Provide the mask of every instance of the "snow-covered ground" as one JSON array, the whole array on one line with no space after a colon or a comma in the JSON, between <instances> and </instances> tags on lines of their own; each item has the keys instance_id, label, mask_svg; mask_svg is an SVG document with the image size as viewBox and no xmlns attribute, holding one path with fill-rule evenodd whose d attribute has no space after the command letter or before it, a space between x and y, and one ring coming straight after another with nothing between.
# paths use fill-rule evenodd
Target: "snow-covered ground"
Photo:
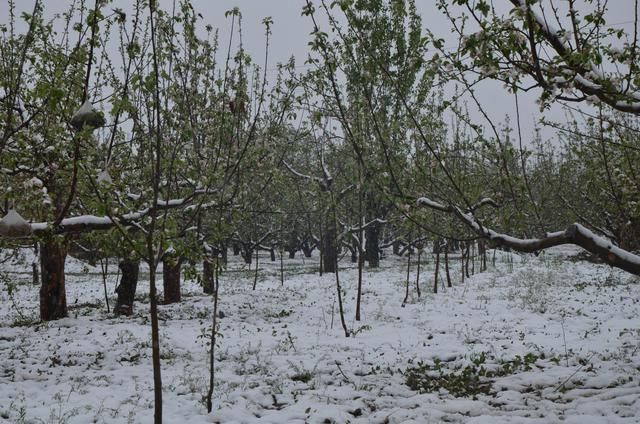
<instances>
[{"instance_id":1,"label":"snow-covered ground","mask_svg":"<svg viewBox=\"0 0 640 424\"><path fill-rule=\"evenodd\" d=\"M315 260L286 260L284 287L279 283L279 265L262 256L257 289L252 292L253 274L235 259L221 279L219 331L213 413L207 414L203 399L208 384L208 335L211 324L212 300L193 282L183 282L183 302L160 307L164 413L166 423L251 423L404 423L640 423L640 280L601 265L565 260L566 251L556 251L538 256L515 256L507 262L507 254L498 252L496 265L460 284L459 260L452 261L454 288L442 288L433 295L433 264L423 265L421 272L422 297L415 296L415 265L411 273L410 301L402 308L407 258L385 258L382 269L364 272L362 321L354 321L356 272L346 261L340 274L344 291L347 323L354 336L345 338L339 322L334 275L317 276ZM38 287L30 284L29 265L0 264L0 276L10 280L0 282L0 421L46 423L103 423L152 422L153 410L148 285L140 281L134 317L115 318L106 312L100 270L68 260L67 292L70 318L48 323L29 323L38 313ZM407 384L409 374L426 392L413 391ZM107 276L112 305L116 274Z\"/></svg>"}]
</instances>

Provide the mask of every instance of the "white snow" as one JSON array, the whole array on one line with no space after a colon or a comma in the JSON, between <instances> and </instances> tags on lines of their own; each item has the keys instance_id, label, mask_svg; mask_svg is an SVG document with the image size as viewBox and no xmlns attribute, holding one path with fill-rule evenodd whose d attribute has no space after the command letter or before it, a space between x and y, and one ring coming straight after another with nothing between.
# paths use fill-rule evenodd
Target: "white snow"
<instances>
[{"instance_id":1,"label":"white snow","mask_svg":"<svg viewBox=\"0 0 640 424\"><path fill-rule=\"evenodd\" d=\"M430 208L440 210L444 210L442 211L449 209L444 205L442 204L425 197L419 197L416 202L417 206L425 206Z\"/></svg>"},{"instance_id":2,"label":"white snow","mask_svg":"<svg viewBox=\"0 0 640 424\"><path fill-rule=\"evenodd\" d=\"M73 119L84 115L93 113L94 109L92 104L89 99L86 99L84 103L81 106L74 114L72 118Z\"/></svg>"},{"instance_id":3,"label":"white snow","mask_svg":"<svg viewBox=\"0 0 640 424\"><path fill-rule=\"evenodd\" d=\"M97 174L96 180L97 184L112 185L113 181L110 175L107 170L104 170Z\"/></svg>"},{"instance_id":4,"label":"white snow","mask_svg":"<svg viewBox=\"0 0 640 424\"><path fill-rule=\"evenodd\" d=\"M30 224L14 209L9 209L4 217L0 221L0 235L4 236L6 235L21 236L28 235L31 231Z\"/></svg>"},{"instance_id":5,"label":"white snow","mask_svg":"<svg viewBox=\"0 0 640 424\"><path fill-rule=\"evenodd\" d=\"M28 222L14 209L9 209L7 213L0 221L0 223L9 227L13 226L28 225Z\"/></svg>"},{"instance_id":6,"label":"white snow","mask_svg":"<svg viewBox=\"0 0 640 424\"><path fill-rule=\"evenodd\" d=\"M608 250L612 253L624 260L628 262L640 265L640 256L627 251L622 249L617 246L613 245L612 242L604 238L598 236L585 227L579 224L574 224L579 232L585 235L586 237L592 239L600 247Z\"/></svg>"},{"instance_id":7,"label":"white snow","mask_svg":"<svg viewBox=\"0 0 640 424\"><path fill-rule=\"evenodd\" d=\"M489 271L461 281L459 256L451 255L452 288L440 287L439 294L433 295L433 259L425 253L421 271L422 298L415 293L415 265L412 269L409 303L402 309L407 261L391 255L382 261L383 269L365 270L362 321L354 321L357 271L350 262L341 262L347 323L356 336L345 338L340 327L333 274L317 276L317 257L286 261L284 287L279 282L279 261L270 263L266 252L261 259L257 290L252 292L253 274L236 256L221 278L219 336L216 352L216 383L213 414L207 414L202 399L208 383L207 346L213 301L192 281L183 282L183 303L159 307L165 422L213 423L326 423L414 423L437 422L466 423L636 423L640 412L640 280L605 266L565 259L579 249L554 248L537 256L495 252L488 253ZM152 421L153 405L147 272L143 266L134 317L116 319L105 311L99 268L88 267L71 258L67 259L68 318L44 324L19 325L38 315L38 287L30 285L30 251L23 251L23 263L0 262L0 276L14 283L10 292L6 284L0 285L0 418L12 422L64 422L73 423L98 422L119 423ZM529 369L494 378L491 394L457 398L444 389L420 394L406 386L403 371L421 361L432 365L439 359L446 370L467 366L481 353L486 353L486 369L498 369L502 363L531 353L539 357ZM108 275L108 286L113 306L116 274Z\"/></svg>"}]
</instances>

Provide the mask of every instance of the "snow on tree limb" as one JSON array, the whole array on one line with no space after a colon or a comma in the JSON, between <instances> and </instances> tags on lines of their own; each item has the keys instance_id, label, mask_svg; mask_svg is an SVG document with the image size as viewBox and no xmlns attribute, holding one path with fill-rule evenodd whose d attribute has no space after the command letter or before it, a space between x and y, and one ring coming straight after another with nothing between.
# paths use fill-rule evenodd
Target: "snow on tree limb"
<instances>
[{"instance_id":1,"label":"snow on tree limb","mask_svg":"<svg viewBox=\"0 0 640 424\"><path fill-rule=\"evenodd\" d=\"M59 224L55 226L49 222L42 222L27 224L30 225L31 234L35 236L41 235L51 231L56 234L79 233L97 230L107 230L117 225L126 226L134 226L143 229L139 225L139 221L147 216L161 210L174 209L187 206L194 197L198 195L213 192L208 190L196 190L190 196L180 199L171 199L167 200L159 199L156 207L145 208L139 211L111 217L109 216L83 215L62 219ZM0 234L0 237L11 238L19 237L13 234Z\"/></svg>"},{"instance_id":2,"label":"snow on tree limb","mask_svg":"<svg viewBox=\"0 0 640 424\"><path fill-rule=\"evenodd\" d=\"M290 172L297 177L313 181L319 184L321 191L328 191L331 186L332 178L327 169L323 166L323 178L320 178L303 174L294 169L290 164L283 160L282 162L289 172Z\"/></svg>"},{"instance_id":3,"label":"snow on tree limb","mask_svg":"<svg viewBox=\"0 0 640 424\"><path fill-rule=\"evenodd\" d=\"M594 96L599 100L620 111L635 114L640 114L640 93L633 89L624 89L615 87L611 84L607 87L596 80L605 81L609 80L596 67L588 64L573 65L570 56L573 52L572 47L562 37L562 32L552 26L545 17L532 10L531 3L524 0L508 0L517 8L530 15L532 22L540 31L545 39L562 59L565 65L574 72L573 79L574 86L588 96Z\"/></svg>"},{"instance_id":4,"label":"snow on tree limb","mask_svg":"<svg viewBox=\"0 0 640 424\"><path fill-rule=\"evenodd\" d=\"M425 197L420 197L417 201L417 205L430 208L455 215L480 237L491 240L498 246L507 247L520 252L532 253L552 247L567 244L573 244L579 246L597 256L611 266L619 268L635 275L640 275L640 256L634 254L616 246L608 239L598 236L588 229L577 223L572 224L563 231L548 233L543 238L529 239L522 239L497 232L480 224L470 212L464 212L459 208L442 204L431 200Z\"/></svg>"}]
</instances>

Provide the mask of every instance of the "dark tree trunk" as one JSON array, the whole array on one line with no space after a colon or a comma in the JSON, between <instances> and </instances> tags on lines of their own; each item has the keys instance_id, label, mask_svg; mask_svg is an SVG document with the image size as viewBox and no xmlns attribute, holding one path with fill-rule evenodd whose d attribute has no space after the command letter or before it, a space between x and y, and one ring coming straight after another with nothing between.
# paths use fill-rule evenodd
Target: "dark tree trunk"
<instances>
[{"instance_id":1,"label":"dark tree trunk","mask_svg":"<svg viewBox=\"0 0 640 424\"><path fill-rule=\"evenodd\" d=\"M479 240L478 243L478 249L480 256L480 271L483 272L487 270L487 251L486 244L484 240Z\"/></svg>"},{"instance_id":2,"label":"dark tree trunk","mask_svg":"<svg viewBox=\"0 0 640 424\"><path fill-rule=\"evenodd\" d=\"M355 320L360 322L361 316L361 307L362 287L363 277L364 257L361 252L357 255L358 263L358 273L357 294L356 311Z\"/></svg>"},{"instance_id":3,"label":"dark tree trunk","mask_svg":"<svg viewBox=\"0 0 640 424\"><path fill-rule=\"evenodd\" d=\"M358 261L358 257L360 256L358 253L358 247L357 243L353 242L350 248L351 254L351 262L353 263L357 263Z\"/></svg>"},{"instance_id":4,"label":"dark tree trunk","mask_svg":"<svg viewBox=\"0 0 640 424\"><path fill-rule=\"evenodd\" d=\"M241 253L241 249L239 244L237 243L233 243L232 248L234 257L240 254Z\"/></svg>"},{"instance_id":5,"label":"dark tree trunk","mask_svg":"<svg viewBox=\"0 0 640 424\"><path fill-rule=\"evenodd\" d=\"M116 289L117 297L116 304L114 308L114 313L117 315L124 315L129 316L133 314L133 308L139 273L139 262L134 260L124 259L119 262L119 267L121 271L121 278L118 286Z\"/></svg>"},{"instance_id":6,"label":"dark tree trunk","mask_svg":"<svg viewBox=\"0 0 640 424\"><path fill-rule=\"evenodd\" d=\"M276 257L275 250L276 249L272 248L270 250L270 259L273 263L274 262L276 261Z\"/></svg>"},{"instance_id":7,"label":"dark tree trunk","mask_svg":"<svg viewBox=\"0 0 640 424\"><path fill-rule=\"evenodd\" d=\"M38 259L39 251L38 242L34 243L34 259L32 263L32 282L34 286L38 285L40 282L40 276Z\"/></svg>"},{"instance_id":8,"label":"dark tree trunk","mask_svg":"<svg viewBox=\"0 0 640 424\"><path fill-rule=\"evenodd\" d=\"M253 285L252 290L255 290L256 288L258 278L259 266L259 250L257 247L255 250L256 254L255 257L256 261L255 266L255 272Z\"/></svg>"},{"instance_id":9,"label":"dark tree trunk","mask_svg":"<svg viewBox=\"0 0 640 424\"><path fill-rule=\"evenodd\" d=\"M322 253L323 259L323 271L330 273L335 273L338 255L337 240L337 233L335 225L329 225L324 232Z\"/></svg>"},{"instance_id":10,"label":"dark tree trunk","mask_svg":"<svg viewBox=\"0 0 640 424\"><path fill-rule=\"evenodd\" d=\"M465 279L465 247L463 243L461 242L460 246L461 260L461 283L464 283Z\"/></svg>"},{"instance_id":11,"label":"dark tree trunk","mask_svg":"<svg viewBox=\"0 0 640 424\"><path fill-rule=\"evenodd\" d=\"M450 241L450 245L451 247L450 252L458 251L460 248L460 242L457 240L452 240Z\"/></svg>"},{"instance_id":12,"label":"dark tree trunk","mask_svg":"<svg viewBox=\"0 0 640 424\"><path fill-rule=\"evenodd\" d=\"M280 256L279 254L280 260L280 273L281 285L284 285L284 265L283 260L284 250L282 249L280 249Z\"/></svg>"},{"instance_id":13,"label":"dark tree trunk","mask_svg":"<svg viewBox=\"0 0 640 424\"><path fill-rule=\"evenodd\" d=\"M301 245L301 250L302 248L303 253L306 258L310 258L312 254L313 248L313 246L308 244L309 243L305 243Z\"/></svg>"},{"instance_id":14,"label":"dark tree trunk","mask_svg":"<svg viewBox=\"0 0 640 424\"><path fill-rule=\"evenodd\" d=\"M203 285L203 292L206 294L214 294L214 265L208 257L203 260L203 275L202 279Z\"/></svg>"},{"instance_id":15,"label":"dark tree trunk","mask_svg":"<svg viewBox=\"0 0 640 424\"><path fill-rule=\"evenodd\" d=\"M422 253L423 249L418 247L417 271L416 280L416 289L417 297L420 298L421 296L420 286L419 282L420 278L421 258Z\"/></svg>"},{"instance_id":16,"label":"dark tree trunk","mask_svg":"<svg viewBox=\"0 0 640 424\"><path fill-rule=\"evenodd\" d=\"M449 258L448 254L449 250L448 248L449 246L447 243L447 247L444 252L445 256L444 258L445 262L445 268L447 283L447 287L452 287L451 276L450 278L449 262Z\"/></svg>"},{"instance_id":17,"label":"dark tree trunk","mask_svg":"<svg viewBox=\"0 0 640 424\"><path fill-rule=\"evenodd\" d=\"M181 298L180 286L181 272L181 259L176 257L175 255L166 255L163 259L163 276L164 298L164 304L168 304L180 302Z\"/></svg>"},{"instance_id":18,"label":"dark tree trunk","mask_svg":"<svg viewBox=\"0 0 640 424\"><path fill-rule=\"evenodd\" d=\"M440 244L438 240L435 245L437 245L436 252L435 272L434 275L434 287L433 292L436 293L438 292L439 269L440 255Z\"/></svg>"},{"instance_id":19,"label":"dark tree trunk","mask_svg":"<svg viewBox=\"0 0 640 424\"><path fill-rule=\"evenodd\" d=\"M394 241L392 245L393 253L395 255L400 255L401 245L402 244L398 241Z\"/></svg>"},{"instance_id":20,"label":"dark tree trunk","mask_svg":"<svg viewBox=\"0 0 640 424\"><path fill-rule=\"evenodd\" d=\"M64 271L67 252L65 247L54 240L48 240L41 245L40 254L41 276L42 281L40 291L40 318L44 321L56 320L67 316L67 310L65 286L65 276Z\"/></svg>"},{"instance_id":21,"label":"dark tree trunk","mask_svg":"<svg viewBox=\"0 0 640 424\"><path fill-rule=\"evenodd\" d=\"M476 247L475 243L472 243L471 262L471 268L472 266L471 274L474 275L475 275L475 271L476 253Z\"/></svg>"},{"instance_id":22,"label":"dark tree trunk","mask_svg":"<svg viewBox=\"0 0 640 424\"><path fill-rule=\"evenodd\" d=\"M298 249L298 243L297 239L292 237L286 244L284 247L284 250L289 253L287 254L289 255L289 259L293 259L295 258L295 254Z\"/></svg>"},{"instance_id":23,"label":"dark tree trunk","mask_svg":"<svg viewBox=\"0 0 640 424\"><path fill-rule=\"evenodd\" d=\"M465 274L466 278L469 278L470 277L469 270L470 252L471 254L470 243L472 242L467 242L465 248Z\"/></svg>"},{"instance_id":24,"label":"dark tree trunk","mask_svg":"<svg viewBox=\"0 0 640 424\"><path fill-rule=\"evenodd\" d=\"M221 243L220 247L221 253L221 257L223 265L228 263L228 247L226 243Z\"/></svg>"},{"instance_id":25,"label":"dark tree trunk","mask_svg":"<svg viewBox=\"0 0 640 424\"><path fill-rule=\"evenodd\" d=\"M244 260L245 264L249 264L249 266L252 262L252 256L253 250L249 247L247 246L242 249L242 256Z\"/></svg>"},{"instance_id":26,"label":"dark tree trunk","mask_svg":"<svg viewBox=\"0 0 640 424\"><path fill-rule=\"evenodd\" d=\"M40 280L39 269L38 263L35 260L32 264L32 282L34 286L38 284Z\"/></svg>"},{"instance_id":27,"label":"dark tree trunk","mask_svg":"<svg viewBox=\"0 0 640 424\"><path fill-rule=\"evenodd\" d=\"M406 281L406 285L405 296L402 303L403 308L406 304L408 300L409 294L410 275L411 259L411 250L409 250L407 257L407 266Z\"/></svg>"},{"instance_id":28,"label":"dark tree trunk","mask_svg":"<svg viewBox=\"0 0 640 424\"><path fill-rule=\"evenodd\" d=\"M379 253L379 243L380 225L375 224L368 226L365 230L366 243L365 245L366 259L368 263L370 268L375 268L379 267L380 256Z\"/></svg>"}]
</instances>

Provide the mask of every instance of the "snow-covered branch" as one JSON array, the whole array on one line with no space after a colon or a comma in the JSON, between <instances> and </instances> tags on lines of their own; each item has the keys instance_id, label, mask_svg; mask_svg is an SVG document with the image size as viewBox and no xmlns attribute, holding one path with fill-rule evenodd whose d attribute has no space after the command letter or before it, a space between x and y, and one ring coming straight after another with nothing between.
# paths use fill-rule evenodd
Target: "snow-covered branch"
<instances>
[{"instance_id":1,"label":"snow-covered branch","mask_svg":"<svg viewBox=\"0 0 640 424\"><path fill-rule=\"evenodd\" d=\"M616 246L608 239L598 236L588 229L577 223L568 226L565 230L552 233L547 233L544 237L532 239L523 239L500 233L481 225L476 219L471 212L464 212L459 208L441 204L424 197L417 200L417 205L426 207L455 215L475 233L480 237L491 240L498 246L507 247L520 252L532 253L555 246L567 244L573 244L579 246L597 256L611 266L619 268L636 275L640 275L640 256L634 254Z\"/></svg>"},{"instance_id":2,"label":"snow-covered branch","mask_svg":"<svg viewBox=\"0 0 640 424\"><path fill-rule=\"evenodd\" d=\"M45 233L51 231L56 234L78 233L97 230L107 230L117 225L126 226L134 226L138 227L140 221L147 216L158 211L179 208L188 205L195 195L201 193L195 193L187 198L179 199L159 200L156 207L151 207L118 216L99 216L87 214L63 219L55 226L50 222L41 222L26 224L30 226L30 234L37 236ZM15 236L9 234L0 236L10 238ZM24 231L19 237L25 237Z\"/></svg>"},{"instance_id":3,"label":"snow-covered branch","mask_svg":"<svg viewBox=\"0 0 640 424\"><path fill-rule=\"evenodd\" d=\"M347 232L356 233L362 231L371 226L377 224L385 224L389 221L383 219L377 218L376 218L360 226L352 226L346 229Z\"/></svg>"},{"instance_id":4,"label":"snow-covered branch","mask_svg":"<svg viewBox=\"0 0 640 424\"><path fill-rule=\"evenodd\" d=\"M613 108L620 111L635 114L640 114L640 94L634 86L629 89L617 87L593 65L583 63L577 64L572 56L574 52L571 46L564 38L564 32L553 27L545 17L534 11L527 0L509 0L513 5L529 15L531 24L537 28L544 38L563 61L563 65L576 74L572 76L574 86L588 96L595 96L594 98L607 104Z\"/></svg>"},{"instance_id":5,"label":"snow-covered branch","mask_svg":"<svg viewBox=\"0 0 640 424\"><path fill-rule=\"evenodd\" d=\"M323 165L323 174L324 178L320 178L300 173L285 161L283 160L282 162L289 172L300 178L310 180L318 183L322 191L328 191L330 187L332 182L332 178L331 176Z\"/></svg>"}]
</instances>

